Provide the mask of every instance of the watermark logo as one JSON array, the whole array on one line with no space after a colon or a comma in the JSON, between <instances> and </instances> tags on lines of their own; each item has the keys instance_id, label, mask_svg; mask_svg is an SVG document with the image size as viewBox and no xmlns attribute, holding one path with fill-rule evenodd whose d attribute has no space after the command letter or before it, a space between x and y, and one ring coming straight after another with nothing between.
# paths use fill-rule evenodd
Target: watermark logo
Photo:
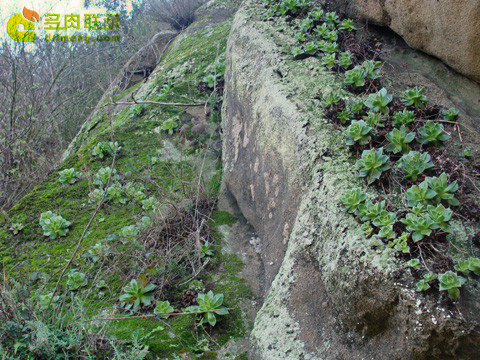
<instances>
[{"instance_id":1,"label":"watermark logo","mask_svg":"<svg viewBox=\"0 0 480 360\"><path fill-rule=\"evenodd\" d=\"M10 37L15 41L22 42L35 42L35 24L40 18L39 14L36 11L28 9L25 6L23 9L23 14L16 14L12 16L9 20L7 24L7 32Z\"/></svg>"}]
</instances>

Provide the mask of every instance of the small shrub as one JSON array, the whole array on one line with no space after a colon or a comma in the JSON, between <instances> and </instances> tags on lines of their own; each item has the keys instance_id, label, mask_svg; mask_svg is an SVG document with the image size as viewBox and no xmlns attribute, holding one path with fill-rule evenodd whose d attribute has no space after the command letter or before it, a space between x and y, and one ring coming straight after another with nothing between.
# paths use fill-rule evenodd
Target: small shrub
<instances>
[{"instance_id":1,"label":"small shrub","mask_svg":"<svg viewBox=\"0 0 480 360\"><path fill-rule=\"evenodd\" d=\"M150 13L161 22L167 23L176 30L182 30L194 22L195 18L195 11L207 1L205 0L155 0L149 3L150 7Z\"/></svg>"},{"instance_id":2,"label":"small shrub","mask_svg":"<svg viewBox=\"0 0 480 360\"><path fill-rule=\"evenodd\" d=\"M391 168L387 161L389 160L388 156L383 154L383 148L379 148L381 149L364 150L362 154L361 159L357 161L357 165L360 169L359 174L360 177L366 177L368 184L370 184L379 179L382 173Z\"/></svg>"}]
</instances>

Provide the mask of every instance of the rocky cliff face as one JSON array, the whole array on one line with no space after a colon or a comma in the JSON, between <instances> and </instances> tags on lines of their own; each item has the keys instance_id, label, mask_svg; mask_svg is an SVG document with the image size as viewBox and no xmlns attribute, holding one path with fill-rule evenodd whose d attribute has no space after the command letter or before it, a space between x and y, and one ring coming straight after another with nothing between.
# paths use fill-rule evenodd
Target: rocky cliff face
<instances>
[{"instance_id":1,"label":"rocky cliff face","mask_svg":"<svg viewBox=\"0 0 480 360\"><path fill-rule=\"evenodd\" d=\"M263 305L256 317L252 337L251 359L473 359L479 348L480 310L475 301L476 288L466 290L458 309L435 296L426 296L416 292L412 274L390 248L376 249L371 246L353 217L340 210L338 199L346 190L361 185L354 168L354 161L344 146L341 133L325 120L325 115L317 98L333 89L342 89L343 85L334 73L326 71L319 58L312 57L294 61L290 51L296 45L295 32L286 21L279 19L272 21L258 2L247 0L236 15L227 46L226 86L223 113L223 155L225 188L233 195L246 218L258 233L260 239L257 244L265 269L265 289Z\"/></svg>"},{"instance_id":2,"label":"rocky cliff face","mask_svg":"<svg viewBox=\"0 0 480 360\"><path fill-rule=\"evenodd\" d=\"M480 0L445 0L441 1L429 0L424 1L404 0L352 0L332 1L326 0L329 5L353 17L358 17L378 25L387 26L404 38L411 47L418 49L439 58L459 72L475 80L480 83Z\"/></svg>"}]
</instances>

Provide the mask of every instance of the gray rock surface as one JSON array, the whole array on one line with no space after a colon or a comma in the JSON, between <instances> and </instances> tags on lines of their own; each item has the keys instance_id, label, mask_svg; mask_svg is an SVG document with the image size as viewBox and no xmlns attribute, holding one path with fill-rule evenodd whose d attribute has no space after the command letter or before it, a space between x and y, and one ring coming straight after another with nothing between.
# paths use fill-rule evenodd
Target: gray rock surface
<instances>
[{"instance_id":1,"label":"gray rock surface","mask_svg":"<svg viewBox=\"0 0 480 360\"><path fill-rule=\"evenodd\" d=\"M345 13L352 17L358 17L378 25L387 26L404 38L407 43L412 47L439 58L459 72L475 80L480 83L480 0L425 0L421 1L411 0L344 0L336 1L327 0L326 2L332 7Z\"/></svg>"},{"instance_id":2,"label":"gray rock surface","mask_svg":"<svg viewBox=\"0 0 480 360\"><path fill-rule=\"evenodd\" d=\"M223 155L225 187L235 198L242 213L258 234L256 244L264 269L264 302L256 317L251 337L252 345L250 359L474 359L479 349L480 313L474 290L463 294L464 302L457 309L442 301L438 295L428 296L416 293L411 273L390 248L372 249L356 221L339 209L338 198L348 189L361 185L354 170L352 158L342 144L341 135L323 117L323 111L316 96L332 89L343 90L338 78L324 70L318 58L293 61L289 49L295 43L292 30L282 21L268 22L261 18L262 8L257 1L247 0L236 15L227 46L227 66L222 128L224 133Z\"/></svg>"}]
</instances>

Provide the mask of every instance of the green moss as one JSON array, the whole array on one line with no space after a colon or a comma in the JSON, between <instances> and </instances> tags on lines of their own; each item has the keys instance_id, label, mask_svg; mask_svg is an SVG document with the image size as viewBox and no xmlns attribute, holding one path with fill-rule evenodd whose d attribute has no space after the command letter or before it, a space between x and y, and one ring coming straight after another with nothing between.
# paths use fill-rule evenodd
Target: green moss
<instances>
[{"instance_id":1,"label":"green moss","mask_svg":"<svg viewBox=\"0 0 480 360\"><path fill-rule=\"evenodd\" d=\"M224 211L216 211L212 214L212 218L213 222L216 226L223 225L233 225L237 220L238 219L229 213Z\"/></svg>"}]
</instances>

